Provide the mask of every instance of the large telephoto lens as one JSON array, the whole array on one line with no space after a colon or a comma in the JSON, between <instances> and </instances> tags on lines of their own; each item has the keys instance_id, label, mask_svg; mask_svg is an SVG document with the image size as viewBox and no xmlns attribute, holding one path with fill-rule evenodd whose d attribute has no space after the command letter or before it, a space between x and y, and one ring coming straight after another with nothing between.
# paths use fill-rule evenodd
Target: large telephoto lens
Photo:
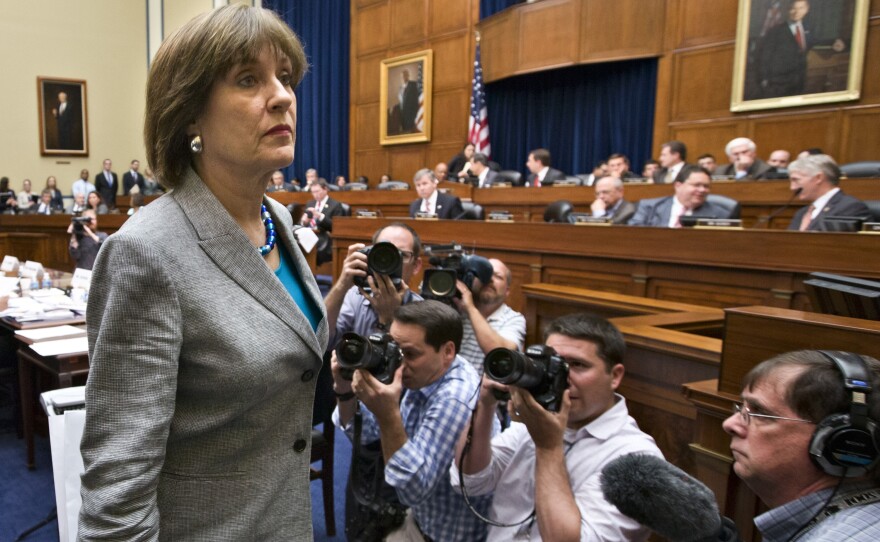
<instances>
[{"instance_id":1,"label":"large telephoto lens","mask_svg":"<svg viewBox=\"0 0 880 542\"><path fill-rule=\"evenodd\" d=\"M490 378L502 384L513 385L523 388L530 389L542 383L544 376L545 368L542 362L531 358L517 351L501 348L492 349L486 356L484 363L485 369Z\"/></svg>"},{"instance_id":2,"label":"large telephoto lens","mask_svg":"<svg viewBox=\"0 0 880 542\"><path fill-rule=\"evenodd\" d=\"M375 273L379 274L400 276L402 266L402 260L400 252L396 246L389 242L381 242L375 244L371 249L368 256L368 266Z\"/></svg>"}]
</instances>

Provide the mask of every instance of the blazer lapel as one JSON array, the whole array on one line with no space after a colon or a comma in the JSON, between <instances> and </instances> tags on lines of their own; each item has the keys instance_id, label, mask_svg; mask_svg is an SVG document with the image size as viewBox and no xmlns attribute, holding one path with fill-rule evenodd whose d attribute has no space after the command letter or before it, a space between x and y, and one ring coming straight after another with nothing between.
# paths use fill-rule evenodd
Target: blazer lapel
<instances>
[{"instance_id":1,"label":"blazer lapel","mask_svg":"<svg viewBox=\"0 0 880 542\"><path fill-rule=\"evenodd\" d=\"M241 229L194 171L190 169L180 186L176 187L172 194L192 224L199 238L199 245L221 270L295 332L319 357L323 355L323 351L309 322ZM319 297L314 290L313 281L303 280L308 293L313 299L317 298L318 308L323 307ZM296 252L291 252L301 276L307 279L311 272L303 273ZM274 214L277 231L283 229L280 222ZM326 318L322 318L322 327L326 328ZM286 242L286 249L291 250Z\"/></svg>"}]
</instances>

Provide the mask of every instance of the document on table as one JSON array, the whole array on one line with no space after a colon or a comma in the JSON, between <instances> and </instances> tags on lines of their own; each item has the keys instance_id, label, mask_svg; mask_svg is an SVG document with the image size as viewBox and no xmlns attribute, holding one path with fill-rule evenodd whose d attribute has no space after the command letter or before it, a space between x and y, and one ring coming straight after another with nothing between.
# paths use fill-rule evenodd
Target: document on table
<instances>
[{"instance_id":1,"label":"document on table","mask_svg":"<svg viewBox=\"0 0 880 542\"><path fill-rule=\"evenodd\" d=\"M40 355L44 357L75 354L83 354L88 353L88 341L87 337L80 337L76 338L64 339L38 342L31 345L30 348Z\"/></svg>"}]
</instances>

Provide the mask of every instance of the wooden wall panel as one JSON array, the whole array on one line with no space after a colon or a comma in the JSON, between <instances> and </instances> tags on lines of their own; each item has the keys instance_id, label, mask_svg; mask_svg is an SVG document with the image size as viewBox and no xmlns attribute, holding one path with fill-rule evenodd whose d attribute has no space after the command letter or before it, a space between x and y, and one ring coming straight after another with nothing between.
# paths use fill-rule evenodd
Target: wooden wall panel
<instances>
[{"instance_id":1,"label":"wooden wall panel","mask_svg":"<svg viewBox=\"0 0 880 542\"><path fill-rule=\"evenodd\" d=\"M753 126L748 135L756 143L759 155L766 157L775 149L789 149L794 152L813 147L820 147L827 153L836 157L840 156L839 138L841 114L839 110L827 110L819 112L802 114L776 115L767 115L753 120Z\"/></svg>"},{"instance_id":2,"label":"wooden wall panel","mask_svg":"<svg viewBox=\"0 0 880 542\"><path fill-rule=\"evenodd\" d=\"M657 30L664 28L665 0L641 0L637 2L622 2L594 1L583 4L581 10L581 21L579 61L583 63L654 55L663 47L664 33Z\"/></svg>"},{"instance_id":3,"label":"wooden wall panel","mask_svg":"<svg viewBox=\"0 0 880 542\"><path fill-rule=\"evenodd\" d=\"M671 111L671 121L729 117L731 114L729 110L730 102L730 91L732 83L732 71L720 71L715 68L720 65L732 65L733 57L733 45L686 51L673 56L673 73L671 84L673 89L673 99Z\"/></svg>"},{"instance_id":4,"label":"wooden wall panel","mask_svg":"<svg viewBox=\"0 0 880 542\"><path fill-rule=\"evenodd\" d=\"M385 54L378 54L362 57L358 62L353 64L356 74L352 79L354 82L351 99L353 103L365 104L373 102L378 103L380 98L379 90L380 84L380 63Z\"/></svg>"},{"instance_id":5,"label":"wooden wall panel","mask_svg":"<svg viewBox=\"0 0 880 542\"><path fill-rule=\"evenodd\" d=\"M878 18L871 21L868 36L866 42L866 58L862 84L861 103L867 103L876 104L880 103L880 76L878 76L877 68L880 63L880 15ZM874 4L878 5L880 2L875 0Z\"/></svg>"},{"instance_id":6,"label":"wooden wall panel","mask_svg":"<svg viewBox=\"0 0 880 542\"><path fill-rule=\"evenodd\" d=\"M671 126L668 139L655 142L655 147L659 153L659 147L665 140L679 140L685 143L688 149L688 162L695 162L698 156L705 153L712 153L716 158L716 162L723 164L727 162L725 157L724 148L731 139L745 133L746 122L735 119L726 119L721 121L684 123Z\"/></svg>"},{"instance_id":7,"label":"wooden wall panel","mask_svg":"<svg viewBox=\"0 0 880 542\"><path fill-rule=\"evenodd\" d=\"M420 169L427 166L425 159L425 146L420 144L416 144L397 147L393 153L389 153L389 162L390 172L393 178L403 180L411 183L413 174Z\"/></svg>"},{"instance_id":8,"label":"wooden wall panel","mask_svg":"<svg viewBox=\"0 0 880 542\"><path fill-rule=\"evenodd\" d=\"M517 41L509 39L509 36L519 36L519 14L513 10L506 10L485 20L480 23L480 32L482 36L481 51L484 74L484 80L488 82L506 77L516 71L517 61L517 55L511 53Z\"/></svg>"},{"instance_id":9,"label":"wooden wall panel","mask_svg":"<svg viewBox=\"0 0 880 542\"><path fill-rule=\"evenodd\" d=\"M441 143L451 143L456 150L444 160L448 160L463 147L468 125L467 113L469 106L470 94L468 90L459 88L455 90L441 93L435 93L433 105L435 113L432 123L432 142ZM451 112L462 112L459 114L451 114Z\"/></svg>"},{"instance_id":10,"label":"wooden wall panel","mask_svg":"<svg viewBox=\"0 0 880 542\"><path fill-rule=\"evenodd\" d=\"M727 1L679 0L671 8L675 14L672 20L678 31L672 33L676 38L674 49L680 49L703 45L731 42L735 39L738 6L736 2Z\"/></svg>"},{"instance_id":11,"label":"wooden wall panel","mask_svg":"<svg viewBox=\"0 0 880 542\"><path fill-rule=\"evenodd\" d=\"M387 173L391 174L388 164L387 152L383 149L377 149L379 150L361 151L354 153L354 157L352 165L352 170L358 173L356 175L367 175L369 179L371 188L377 185L382 174Z\"/></svg>"},{"instance_id":12,"label":"wooden wall panel","mask_svg":"<svg viewBox=\"0 0 880 542\"><path fill-rule=\"evenodd\" d=\"M549 66L557 67L574 64L578 56L579 22L580 3L569 0L544 0L524 7L519 10L520 17L520 33L517 37L519 45L519 71L545 69Z\"/></svg>"},{"instance_id":13,"label":"wooden wall panel","mask_svg":"<svg viewBox=\"0 0 880 542\"><path fill-rule=\"evenodd\" d=\"M435 94L439 91L469 87L474 70L462 69L463 66L467 66L474 61L469 59L471 54L470 44L474 39L470 34L460 34L433 40L432 47L434 52L433 71L433 80ZM465 118L468 113L466 108L461 115ZM441 112L447 112L451 110L440 109Z\"/></svg>"},{"instance_id":14,"label":"wooden wall panel","mask_svg":"<svg viewBox=\"0 0 880 542\"><path fill-rule=\"evenodd\" d=\"M368 53L389 47L390 26L388 2L382 2L357 11L352 23L353 31L352 42L358 54L352 56L352 60L358 59L364 53Z\"/></svg>"},{"instance_id":15,"label":"wooden wall panel","mask_svg":"<svg viewBox=\"0 0 880 542\"><path fill-rule=\"evenodd\" d=\"M358 106L355 112L356 128L354 135L354 142L358 149L374 148L379 147L379 103L371 103L364 105Z\"/></svg>"},{"instance_id":16,"label":"wooden wall panel","mask_svg":"<svg viewBox=\"0 0 880 542\"><path fill-rule=\"evenodd\" d=\"M880 107L860 109L846 111L843 116L843 134L841 142L841 163L880 159L880 128Z\"/></svg>"},{"instance_id":17,"label":"wooden wall panel","mask_svg":"<svg viewBox=\"0 0 880 542\"><path fill-rule=\"evenodd\" d=\"M391 38L392 46L397 48L403 45L414 43L420 43L427 37L426 8L424 0L393 0L391 4Z\"/></svg>"},{"instance_id":18,"label":"wooden wall panel","mask_svg":"<svg viewBox=\"0 0 880 542\"><path fill-rule=\"evenodd\" d=\"M426 153L426 161L427 167L433 168L437 163L441 162L448 163L454 155L461 151L463 146L461 143L439 144L434 143L430 146ZM434 130L437 126L436 122L439 120L435 118Z\"/></svg>"},{"instance_id":19,"label":"wooden wall panel","mask_svg":"<svg viewBox=\"0 0 880 542\"><path fill-rule=\"evenodd\" d=\"M470 8L470 4L469 0L429 0L429 20L428 27L430 36L436 36L451 32L459 32L469 27Z\"/></svg>"}]
</instances>

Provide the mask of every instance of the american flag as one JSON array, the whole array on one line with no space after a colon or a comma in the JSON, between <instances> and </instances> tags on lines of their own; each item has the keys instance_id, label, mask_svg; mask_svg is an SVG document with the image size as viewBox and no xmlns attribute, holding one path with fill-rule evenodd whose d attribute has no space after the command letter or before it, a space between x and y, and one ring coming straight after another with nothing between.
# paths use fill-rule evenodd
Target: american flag
<instances>
[{"instance_id":1,"label":"american flag","mask_svg":"<svg viewBox=\"0 0 880 542\"><path fill-rule=\"evenodd\" d=\"M423 73L423 62L419 62L418 67L417 80L419 89L418 104L418 109L415 121L415 126L419 132L425 132L424 123L424 96Z\"/></svg>"},{"instance_id":2,"label":"american flag","mask_svg":"<svg viewBox=\"0 0 880 542\"><path fill-rule=\"evenodd\" d=\"M760 36L762 37L772 28L782 22L782 10L780 1L774 1L767 9Z\"/></svg>"},{"instance_id":3,"label":"american flag","mask_svg":"<svg viewBox=\"0 0 880 542\"><path fill-rule=\"evenodd\" d=\"M489 133L488 115L481 63L480 43L478 35L477 39L472 86L472 95L470 103L470 110L468 142L473 143L475 147L475 152L482 153L491 159L491 149Z\"/></svg>"}]
</instances>

